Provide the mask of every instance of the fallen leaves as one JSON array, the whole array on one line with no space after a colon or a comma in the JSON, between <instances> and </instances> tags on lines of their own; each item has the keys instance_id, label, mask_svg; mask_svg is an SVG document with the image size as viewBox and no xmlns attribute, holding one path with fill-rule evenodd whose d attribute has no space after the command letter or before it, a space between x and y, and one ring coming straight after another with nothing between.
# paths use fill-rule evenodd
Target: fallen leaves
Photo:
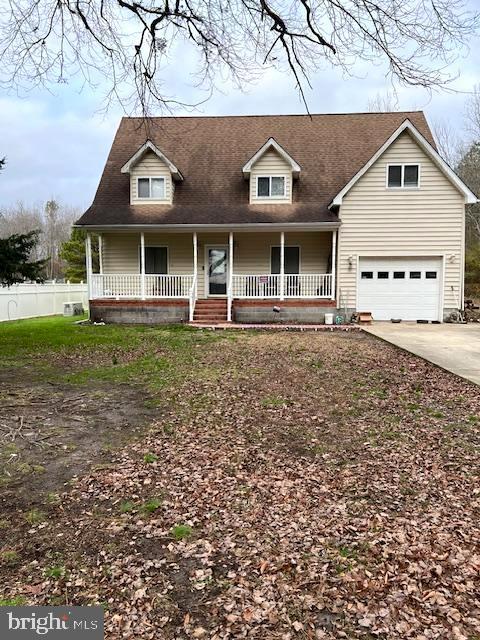
<instances>
[{"instance_id":1,"label":"fallen leaves","mask_svg":"<svg viewBox=\"0 0 480 640\"><path fill-rule=\"evenodd\" d=\"M238 638L324 640L376 637L392 639L439 640L470 640L480 633L479 556L478 424L468 418L479 413L480 395L478 389L422 361L362 335L330 336L264 334L243 336L216 349L199 348L183 386L166 390L157 423L148 437L114 454L114 465L81 479L60 507L55 506L55 533L65 534L53 540L51 528L37 529L29 538L18 524L18 552L27 558L21 570L4 574L4 593L28 593L30 601L41 605L68 594L71 603L106 603L105 627L108 640L205 638L211 640L230 640ZM61 553L70 578L46 582L41 590L27 591L46 554ZM139 508L154 496L162 496L153 512ZM144 464L145 450L157 459L154 464ZM38 559L29 559L33 539ZM183 522L182 535L172 535ZM126 501L132 508L120 511Z\"/></svg>"}]
</instances>

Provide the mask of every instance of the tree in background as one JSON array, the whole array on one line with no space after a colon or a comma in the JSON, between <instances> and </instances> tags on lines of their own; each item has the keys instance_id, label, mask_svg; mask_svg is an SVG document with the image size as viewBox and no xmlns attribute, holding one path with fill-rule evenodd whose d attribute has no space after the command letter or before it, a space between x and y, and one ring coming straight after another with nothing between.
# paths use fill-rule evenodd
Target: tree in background
<instances>
[{"instance_id":1,"label":"tree in background","mask_svg":"<svg viewBox=\"0 0 480 640\"><path fill-rule=\"evenodd\" d=\"M463 155L456 169L458 174L462 179L476 195L480 195L480 140L472 144ZM467 205L466 210L466 241L467 249L470 249L480 244L480 203Z\"/></svg>"},{"instance_id":2,"label":"tree in background","mask_svg":"<svg viewBox=\"0 0 480 640\"><path fill-rule=\"evenodd\" d=\"M45 278L45 260L33 261L31 259L32 252L38 241L38 231L32 231L26 234L16 234L12 235L7 238L0 238L0 285L3 287L28 280L43 281Z\"/></svg>"},{"instance_id":3,"label":"tree in background","mask_svg":"<svg viewBox=\"0 0 480 640\"><path fill-rule=\"evenodd\" d=\"M43 206L39 205L32 205L28 206L21 202L4 210L0 216L0 237L7 237L13 234L26 234L33 230L39 230L38 242L32 251L32 260L48 259L47 272L47 278L59 279L63 277L65 265L59 254L61 245L70 237L73 222L80 217L81 211L77 208L62 204L52 199Z\"/></svg>"},{"instance_id":4,"label":"tree in background","mask_svg":"<svg viewBox=\"0 0 480 640\"><path fill-rule=\"evenodd\" d=\"M48 258L48 268L47 270L48 278L53 279L57 271L58 256L60 247L57 242L57 231L59 204L54 200L50 200L46 202L44 210L45 216L45 228L44 232Z\"/></svg>"},{"instance_id":5,"label":"tree in background","mask_svg":"<svg viewBox=\"0 0 480 640\"><path fill-rule=\"evenodd\" d=\"M87 277L86 272L86 254L85 249L86 231L82 229L73 228L71 234L70 239L64 242L60 250L60 257L66 262L65 277L72 282L77 282L86 281ZM92 260L94 272L98 270L98 238L92 235Z\"/></svg>"}]
</instances>

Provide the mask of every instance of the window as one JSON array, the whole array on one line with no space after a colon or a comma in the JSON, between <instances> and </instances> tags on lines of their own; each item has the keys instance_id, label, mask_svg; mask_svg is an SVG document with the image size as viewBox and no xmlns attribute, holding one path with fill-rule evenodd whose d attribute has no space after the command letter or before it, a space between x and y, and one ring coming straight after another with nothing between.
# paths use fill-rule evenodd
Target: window
<instances>
[{"instance_id":1,"label":"window","mask_svg":"<svg viewBox=\"0 0 480 640\"><path fill-rule=\"evenodd\" d=\"M418 187L419 179L419 165L404 165L404 187Z\"/></svg>"},{"instance_id":2,"label":"window","mask_svg":"<svg viewBox=\"0 0 480 640\"><path fill-rule=\"evenodd\" d=\"M421 279L421 272L419 271L410 271L409 277L411 278L409 279Z\"/></svg>"},{"instance_id":3,"label":"window","mask_svg":"<svg viewBox=\"0 0 480 640\"><path fill-rule=\"evenodd\" d=\"M388 188L418 188L419 184L419 176L420 168L418 164L407 164L403 165L388 165L387 170L387 182Z\"/></svg>"},{"instance_id":4,"label":"window","mask_svg":"<svg viewBox=\"0 0 480 640\"><path fill-rule=\"evenodd\" d=\"M361 274L361 279L373 279L373 272L371 271L362 271Z\"/></svg>"},{"instance_id":5,"label":"window","mask_svg":"<svg viewBox=\"0 0 480 640\"><path fill-rule=\"evenodd\" d=\"M425 275L426 279L436 279L437 277L437 272L435 271L426 271Z\"/></svg>"},{"instance_id":6,"label":"window","mask_svg":"<svg viewBox=\"0 0 480 640\"><path fill-rule=\"evenodd\" d=\"M167 247L159 247L145 246L145 274L161 274L165 275L168 274L168 254Z\"/></svg>"},{"instance_id":7,"label":"window","mask_svg":"<svg viewBox=\"0 0 480 640\"><path fill-rule=\"evenodd\" d=\"M285 176L270 176L268 177L257 177L257 197L266 198L285 197Z\"/></svg>"},{"instance_id":8,"label":"window","mask_svg":"<svg viewBox=\"0 0 480 640\"><path fill-rule=\"evenodd\" d=\"M142 177L137 179L137 190L138 198L143 199L156 199L160 200L165 198L165 179L162 177Z\"/></svg>"},{"instance_id":9,"label":"window","mask_svg":"<svg viewBox=\"0 0 480 640\"><path fill-rule=\"evenodd\" d=\"M388 167L388 188L397 187L402 187L402 165L394 165Z\"/></svg>"},{"instance_id":10,"label":"window","mask_svg":"<svg viewBox=\"0 0 480 640\"><path fill-rule=\"evenodd\" d=\"M389 277L389 272L387 271L379 271L377 274L377 278L380 279L388 279Z\"/></svg>"},{"instance_id":11,"label":"window","mask_svg":"<svg viewBox=\"0 0 480 640\"><path fill-rule=\"evenodd\" d=\"M285 274L299 274L300 270L300 250L298 246L284 246L284 270ZM273 246L271 249L271 274L280 274L280 246Z\"/></svg>"},{"instance_id":12,"label":"window","mask_svg":"<svg viewBox=\"0 0 480 640\"><path fill-rule=\"evenodd\" d=\"M405 272L401 271L394 271L393 274L393 278L396 279L404 279L405 277Z\"/></svg>"}]
</instances>

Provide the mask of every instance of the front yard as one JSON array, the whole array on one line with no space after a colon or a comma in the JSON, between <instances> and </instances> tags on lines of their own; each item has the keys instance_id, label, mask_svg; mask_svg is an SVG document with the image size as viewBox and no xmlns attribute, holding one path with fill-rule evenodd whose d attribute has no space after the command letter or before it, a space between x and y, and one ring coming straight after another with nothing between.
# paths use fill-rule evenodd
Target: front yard
<instances>
[{"instance_id":1,"label":"front yard","mask_svg":"<svg viewBox=\"0 0 480 640\"><path fill-rule=\"evenodd\" d=\"M79 326L60 318L0 324L0 499L0 603L101 604L105 607L106 639L252 638L277 639L398 638L476 640L480 639L479 556L479 388L362 333L213 333L181 328Z\"/></svg>"}]
</instances>

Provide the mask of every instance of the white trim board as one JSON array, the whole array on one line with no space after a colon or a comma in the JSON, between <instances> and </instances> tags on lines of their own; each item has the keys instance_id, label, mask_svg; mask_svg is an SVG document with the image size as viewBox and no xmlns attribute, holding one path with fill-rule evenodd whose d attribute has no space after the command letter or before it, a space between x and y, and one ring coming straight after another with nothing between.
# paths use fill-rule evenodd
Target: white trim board
<instances>
[{"instance_id":1,"label":"white trim board","mask_svg":"<svg viewBox=\"0 0 480 640\"><path fill-rule=\"evenodd\" d=\"M245 177L249 176L253 166L257 161L268 149L273 148L290 166L294 177L298 177L301 170L300 166L288 153L273 137L270 137L254 155L247 162L243 167L242 171Z\"/></svg>"},{"instance_id":2,"label":"white trim board","mask_svg":"<svg viewBox=\"0 0 480 640\"><path fill-rule=\"evenodd\" d=\"M195 231L200 232L206 231L217 232L223 232L228 231L237 232L278 231L282 230L294 232L297 231L311 231L324 232L335 230L341 226L341 221L336 222L300 223L249 223L227 224L115 224L93 225L73 225L74 228L80 228L90 231L102 230L107 231L131 231L135 230L139 232L152 230L161 231L168 231L169 230L189 232Z\"/></svg>"},{"instance_id":3,"label":"white trim board","mask_svg":"<svg viewBox=\"0 0 480 640\"><path fill-rule=\"evenodd\" d=\"M406 119L362 168L353 177L333 199L329 206L331 208L342 204L343 198L356 183L372 166L391 145L404 131L408 132L421 148L452 183L464 196L466 204L473 204L479 201L477 197L468 187L456 174L428 141L418 130L409 119Z\"/></svg>"},{"instance_id":4,"label":"white trim board","mask_svg":"<svg viewBox=\"0 0 480 640\"><path fill-rule=\"evenodd\" d=\"M145 153L152 151L161 160L166 164L174 180L182 181L183 177L180 171L151 141L147 140L127 162L121 167L121 173L129 173L134 165L138 163Z\"/></svg>"}]
</instances>

